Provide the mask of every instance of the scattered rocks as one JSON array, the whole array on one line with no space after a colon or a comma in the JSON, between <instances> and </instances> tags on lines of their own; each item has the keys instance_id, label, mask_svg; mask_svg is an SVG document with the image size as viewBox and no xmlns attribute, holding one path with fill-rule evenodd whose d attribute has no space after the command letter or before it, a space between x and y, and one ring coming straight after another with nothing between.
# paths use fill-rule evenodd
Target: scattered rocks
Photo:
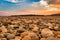
<instances>
[{"instance_id":1,"label":"scattered rocks","mask_svg":"<svg viewBox=\"0 0 60 40\"><path fill-rule=\"evenodd\" d=\"M60 40L60 16L56 17L58 16L52 16L54 17L50 16L11 16L7 17L0 17L0 40ZM58 17L59 17L59 18L58 19Z\"/></svg>"}]
</instances>

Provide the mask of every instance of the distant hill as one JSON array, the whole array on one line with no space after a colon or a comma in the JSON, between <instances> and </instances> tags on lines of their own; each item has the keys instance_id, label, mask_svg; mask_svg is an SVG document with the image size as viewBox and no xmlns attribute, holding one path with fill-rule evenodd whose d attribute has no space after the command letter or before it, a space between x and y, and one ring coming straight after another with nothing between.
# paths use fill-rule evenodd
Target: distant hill
<instances>
[{"instance_id":1,"label":"distant hill","mask_svg":"<svg viewBox=\"0 0 60 40\"><path fill-rule=\"evenodd\" d=\"M27 15L11 15L14 16L45 16L43 15L38 15L31 14Z\"/></svg>"},{"instance_id":2,"label":"distant hill","mask_svg":"<svg viewBox=\"0 0 60 40\"><path fill-rule=\"evenodd\" d=\"M60 16L60 13L56 13L58 14L53 14L50 16Z\"/></svg>"}]
</instances>

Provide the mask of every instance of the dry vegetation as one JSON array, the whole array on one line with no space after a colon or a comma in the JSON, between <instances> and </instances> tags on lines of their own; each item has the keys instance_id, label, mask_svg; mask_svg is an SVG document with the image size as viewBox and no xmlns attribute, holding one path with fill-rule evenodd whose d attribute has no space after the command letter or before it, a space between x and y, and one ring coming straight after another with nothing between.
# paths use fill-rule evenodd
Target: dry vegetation
<instances>
[{"instance_id":1,"label":"dry vegetation","mask_svg":"<svg viewBox=\"0 0 60 40\"><path fill-rule=\"evenodd\" d=\"M10 17L0 17L0 40L60 40L60 16L12 16Z\"/></svg>"}]
</instances>

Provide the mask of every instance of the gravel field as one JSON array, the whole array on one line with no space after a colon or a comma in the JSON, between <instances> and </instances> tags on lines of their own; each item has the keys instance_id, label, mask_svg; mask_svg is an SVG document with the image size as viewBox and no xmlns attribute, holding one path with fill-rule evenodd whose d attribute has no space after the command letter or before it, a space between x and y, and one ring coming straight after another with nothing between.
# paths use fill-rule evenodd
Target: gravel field
<instances>
[{"instance_id":1,"label":"gravel field","mask_svg":"<svg viewBox=\"0 0 60 40\"><path fill-rule=\"evenodd\" d=\"M5 17L0 17L0 40L60 40L60 16L8 16L10 17L7 16Z\"/></svg>"}]
</instances>

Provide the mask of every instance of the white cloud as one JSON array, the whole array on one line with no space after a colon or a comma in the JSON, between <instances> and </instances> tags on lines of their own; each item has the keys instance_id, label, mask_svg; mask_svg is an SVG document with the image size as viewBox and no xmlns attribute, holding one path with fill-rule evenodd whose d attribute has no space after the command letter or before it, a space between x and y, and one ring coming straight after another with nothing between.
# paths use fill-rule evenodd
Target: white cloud
<instances>
[{"instance_id":1,"label":"white cloud","mask_svg":"<svg viewBox=\"0 0 60 40\"><path fill-rule=\"evenodd\" d=\"M33 7L43 10L47 10L51 11L54 10L58 10L56 9L58 8L49 6L48 1L46 0L47 1L42 0L39 2L33 2L31 5L31 7L35 8Z\"/></svg>"},{"instance_id":2,"label":"white cloud","mask_svg":"<svg viewBox=\"0 0 60 40\"><path fill-rule=\"evenodd\" d=\"M26 0L6 0L6 1L14 3L23 2Z\"/></svg>"},{"instance_id":3,"label":"white cloud","mask_svg":"<svg viewBox=\"0 0 60 40\"><path fill-rule=\"evenodd\" d=\"M35 8L33 7L43 10L47 9L47 5L48 5L47 1L41 1L39 2L33 2L31 5L31 7Z\"/></svg>"},{"instance_id":4,"label":"white cloud","mask_svg":"<svg viewBox=\"0 0 60 40\"><path fill-rule=\"evenodd\" d=\"M15 3L19 2L16 0L6 0L6 1Z\"/></svg>"}]
</instances>

